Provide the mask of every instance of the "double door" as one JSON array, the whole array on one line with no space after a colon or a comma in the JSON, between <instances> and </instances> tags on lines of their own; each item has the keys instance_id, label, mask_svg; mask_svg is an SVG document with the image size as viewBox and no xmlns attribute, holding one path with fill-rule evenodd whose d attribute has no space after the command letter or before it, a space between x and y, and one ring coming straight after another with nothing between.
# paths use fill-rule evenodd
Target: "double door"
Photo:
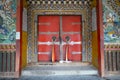
<instances>
[{"instance_id":1,"label":"double door","mask_svg":"<svg viewBox=\"0 0 120 80\"><path fill-rule=\"evenodd\" d=\"M77 61L81 61L82 59L82 31L81 20L81 16L38 16L38 61L41 62L51 62L68 61L73 61L73 62Z\"/></svg>"}]
</instances>

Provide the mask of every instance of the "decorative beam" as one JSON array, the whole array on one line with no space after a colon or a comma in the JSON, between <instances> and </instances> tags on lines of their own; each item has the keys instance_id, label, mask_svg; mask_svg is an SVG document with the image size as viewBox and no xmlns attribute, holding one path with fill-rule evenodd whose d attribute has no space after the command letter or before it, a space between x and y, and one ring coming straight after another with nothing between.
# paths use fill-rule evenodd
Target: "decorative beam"
<instances>
[{"instance_id":1,"label":"decorative beam","mask_svg":"<svg viewBox=\"0 0 120 80\"><path fill-rule=\"evenodd\" d=\"M65 4L70 4L71 5L72 4L77 5L75 4L84 5L90 5L91 3L90 4L91 0L75 0L77 1L73 0L27 0L27 4L29 5L33 4L34 5L43 5L41 4L45 5L45 4L49 5L54 4L52 5L60 4L58 5L62 4L67 5Z\"/></svg>"}]
</instances>

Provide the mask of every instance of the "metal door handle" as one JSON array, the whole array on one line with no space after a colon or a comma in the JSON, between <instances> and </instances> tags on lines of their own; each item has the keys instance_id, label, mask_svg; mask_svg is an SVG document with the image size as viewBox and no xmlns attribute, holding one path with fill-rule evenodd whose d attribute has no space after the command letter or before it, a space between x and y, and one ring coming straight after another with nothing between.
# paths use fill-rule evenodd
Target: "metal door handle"
<instances>
[{"instance_id":1,"label":"metal door handle","mask_svg":"<svg viewBox=\"0 0 120 80\"><path fill-rule=\"evenodd\" d=\"M65 37L67 43L68 42L70 41L70 37L68 36Z\"/></svg>"},{"instance_id":2,"label":"metal door handle","mask_svg":"<svg viewBox=\"0 0 120 80\"><path fill-rule=\"evenodd\" d=\"M53 43L54 41L55 43L56 38L54 35L52 38Z\"/></svg>"}]
</instances>

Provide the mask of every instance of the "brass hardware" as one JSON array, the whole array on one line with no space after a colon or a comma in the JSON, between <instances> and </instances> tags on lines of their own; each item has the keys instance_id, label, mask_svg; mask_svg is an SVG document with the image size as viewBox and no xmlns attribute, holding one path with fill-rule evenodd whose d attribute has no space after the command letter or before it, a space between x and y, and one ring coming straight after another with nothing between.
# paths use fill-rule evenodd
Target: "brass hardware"
<instances>
[{"instance_id":1,"label":"brass hardware","mask_svg":"<svg viewBox=\"0 0 120 80\"><path fill-rule=\"evenodd\" d=\"M67 43L68 42L70 41L70 37L68 36L65 37Z\"/></svg>"},{"instance_id":2,"label":"brass hardware","mask_svg":"<svg viewBox=\"0 0 120 80\"><path fill-rule=\"evenodd\" d=\"M52 38L53 43L54 41L55 43L56 38L54 35Z\"/></svg>"}]
</instances>

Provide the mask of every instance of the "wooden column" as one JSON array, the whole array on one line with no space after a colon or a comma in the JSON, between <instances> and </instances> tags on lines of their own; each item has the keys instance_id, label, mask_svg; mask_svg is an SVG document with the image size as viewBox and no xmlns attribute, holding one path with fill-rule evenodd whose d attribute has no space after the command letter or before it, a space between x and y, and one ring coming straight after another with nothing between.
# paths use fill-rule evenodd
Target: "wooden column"
<instances>
[{"instance_id":1,"label":"wooden column","mask_svg":"<svg viewBox=\"0 0 120 80\"><path fill-rule=\"evenodd\" d=\"M97 24L98 38L98 67L100 76L103 77L105 72L104 65L105 67L104 60L104 37L103 24L103 13L102 4L102 0L96 0L97 4Z\"/></svg>"},{"instance_id":2,"label":"wooden column","mask_svg":"<svg viewBox=\"0 0 120 80\"><path fill-rule=\"evenodd\" d=\"M22 50L21 51L22 47L21 49L22 45L22 38L21 40L22 36L22 10L23 12L22 8L23 10L22 5L22 0L17 0L17 10L16 19L17 17L16 26L16 61L15 68L16 66L15 71L16 73L16 77L17 79L20 75L21 69L21 60L22 52L21 54Z\"/></svg>"}]
</instances>

